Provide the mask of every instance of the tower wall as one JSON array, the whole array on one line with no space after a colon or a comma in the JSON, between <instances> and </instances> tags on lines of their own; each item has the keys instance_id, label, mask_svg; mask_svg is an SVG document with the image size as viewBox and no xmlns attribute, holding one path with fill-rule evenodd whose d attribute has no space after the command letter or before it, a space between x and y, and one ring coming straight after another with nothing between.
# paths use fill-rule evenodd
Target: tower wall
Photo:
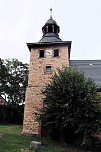
<instances>
[{"instance_id":1,"label":"tower wall","mask_svg":"<svg viewBox=\"0 0 101 152\"><path fill-rule=\"evenodd\" d=\"M25 103L24 117L23 128L23 133L28 134L35 134L39 135L40 133L40 125L36 119L35 113L39 111L39 109L43 107L43 99L42 101L43 96L41 92L42 88L48 83L53 74L54 76L54 72L56 72L58 68L62 68L62 66L69 66L69 51L67 45L66 47L62 46L55 47L51 46L52 47L48 46L50 47L35 48L31 48L30 59L29 71L28 82L28 86L26 90ZM59 57L47 56L43 58L39 58L39 50L41 50L42 49L47 50L51 49L49 50L59 49L60 53L60 55ZM45 69L46 65L51 65L52 67L53 72L50 74L51 73L46 73Z\"/></svg>"}]
</instances>

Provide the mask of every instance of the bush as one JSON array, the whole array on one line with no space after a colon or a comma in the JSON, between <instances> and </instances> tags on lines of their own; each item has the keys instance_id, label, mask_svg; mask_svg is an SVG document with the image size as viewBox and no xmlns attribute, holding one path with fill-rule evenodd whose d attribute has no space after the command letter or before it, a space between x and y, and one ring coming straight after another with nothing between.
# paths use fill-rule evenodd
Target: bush
<instances>
[{"instance_id":1,"label":"bush","mask_svg":"<svg viewBox=\"0 0 101 152\"><path fill-rule=\"evenodd\" d=\"M42 92L44 96L44 107L41 111L41 114L40 119L44 126L47 128L48 132L51 136L53 138L57 140L67 141L71 143L71 142L75 142L75 141L79 136L82 140L84 136L89 136L92 134L96 132L100 129L99 127L100 121L98 116L99 114L99 96L98 96L96 87L94 83L90 78L86 78L84 74L76 70L70 68L64 67L60 70L58 70L58 73L55 73L50 82L43 90Z\"/></svg>"}]
</instances>

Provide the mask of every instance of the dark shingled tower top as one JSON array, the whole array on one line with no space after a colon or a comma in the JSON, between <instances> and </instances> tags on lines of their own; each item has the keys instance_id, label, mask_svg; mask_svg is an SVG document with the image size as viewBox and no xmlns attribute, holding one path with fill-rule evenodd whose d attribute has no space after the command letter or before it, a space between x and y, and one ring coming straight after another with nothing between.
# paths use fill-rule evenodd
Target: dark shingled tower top
<instances>
[{"instance_id":1,"label":"dark shingled tower top","mask_svg":"<svg viewBox=\"0 0 101 152\"><path fill-rule=\"evenodd\" d=\"M52 15L52 9L50 9L50 14L51 12L50 17L50 19L48 19L44 26L42 28L43 36L41 40L39 41L42 42L58 42L62 41L59 37L58 33L60 32L60 28L57 24L56 21L53 20Z\"/></svg>"},{"instance_id":2,"label":"dark shingled tower top","mask_svg":"<svg viewBox=\"0 0 101 152\"><path fill-rule=\"evenodd\" d=\"M31 43L27 43L27 45L30 51L32 47L33 48L39 48L53 46L61 46L68 47L69 52L69 56L70 56L71 44L73 42L69 41L62 41L59 37L60 28L57 24L57 22L53 20L52 15L52 9L50 9L50 17L46 22L44 26L42 28L43 35L41 40L39 42Z\"/></svg>"}]
</instances>

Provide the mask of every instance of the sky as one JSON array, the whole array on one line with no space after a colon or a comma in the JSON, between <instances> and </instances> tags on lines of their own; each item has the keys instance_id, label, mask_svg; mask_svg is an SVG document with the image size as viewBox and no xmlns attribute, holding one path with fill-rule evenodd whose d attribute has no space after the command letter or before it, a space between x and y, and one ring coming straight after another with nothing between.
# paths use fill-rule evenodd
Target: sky
<instances>
[{"instance_id":1,"label":"sky","mask_svg":"<svg viewBox=\"0 0 101 152\"><path fill-rule=\"evenodd\" d=\"M31 43L38 42L42 37L42 27L45 23L50 17L50 8L52 8L52 16L53 18L57 23L60 27L60 35L59 33L60 38L64 41L72 41L71 52L71 60L86 60L101 59L101 0L0 0L0 58L4 59L8 59L16 58L24 63L29 63L30 55L30 53L27 47L26 43Z\"/></svg>"}]
</instances>

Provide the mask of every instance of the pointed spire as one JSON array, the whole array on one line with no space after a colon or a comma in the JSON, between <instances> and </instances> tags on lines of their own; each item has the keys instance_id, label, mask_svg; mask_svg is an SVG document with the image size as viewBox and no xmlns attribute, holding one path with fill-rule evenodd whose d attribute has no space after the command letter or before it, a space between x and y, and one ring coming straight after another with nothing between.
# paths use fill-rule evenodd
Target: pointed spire
<instances>
[{"instance_id":1,"label":"pointed spire","mask_svg":"<svg viewBox=\"0 0 101 152\"><path fill-rule=\"evenodd\" d=\"M50 19L52 19L52 7L50 10Z\"/></svg>"}]
</instances>

